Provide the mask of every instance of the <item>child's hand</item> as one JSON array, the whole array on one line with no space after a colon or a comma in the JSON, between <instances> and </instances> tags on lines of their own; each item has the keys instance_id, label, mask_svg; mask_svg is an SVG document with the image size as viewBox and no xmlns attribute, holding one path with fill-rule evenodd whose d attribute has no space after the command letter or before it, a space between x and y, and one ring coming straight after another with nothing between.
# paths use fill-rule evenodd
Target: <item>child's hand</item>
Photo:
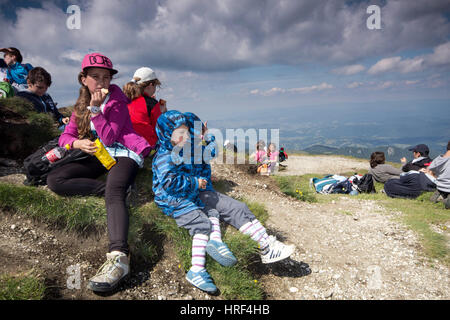
<instances>
[{"instance_id":1,"label":"child's hand","mask_svg":"<svg viewBox=\"0 0 450 320\"><path fill-rule=\"evenodd\" d=\"M199 178L198 180L199 188L200 189L205 189L207 184L207 181L204 179Z\"/></svg>"},{"instance_id":2,"label":"child's hand","mask_svg":"<svg viewBox=\"0 0 450 320\"><path fill-rule=\"evenodd\" d=\"M100 107L107 95L106 93L102 92L102 90L96 90L91 96L90 106L95 106Z\"/></svg>"},{"instance_id":3,"label":"child's hand","mask_svg":"<svg viewBox=\"0 0 450 320\"><path fill-rule=\"evenodd\" d=\"M75 140L72 145L74 149L75 148L81 149L84 152L92 155L97 151L97 147L96 144L88 139L83 139L81 140Z\"/></svg>"}]
</instances>

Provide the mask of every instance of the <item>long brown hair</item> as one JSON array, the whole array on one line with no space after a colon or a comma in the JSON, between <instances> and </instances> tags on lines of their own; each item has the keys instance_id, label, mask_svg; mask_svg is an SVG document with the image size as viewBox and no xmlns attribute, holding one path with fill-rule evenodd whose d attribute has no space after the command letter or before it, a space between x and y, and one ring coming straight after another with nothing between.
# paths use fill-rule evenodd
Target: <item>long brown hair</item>
<instances>
[{"instance_id":1,"label":"long brown hair","mask_svg":"<svg viewBox=\"0 0 450 320\"><path fill-rule=\"evenodd\" d=\"M90 122L91 122L90 111L86 108L89 106L91 99L91 95L89 90L87 86L82 83L82 78L86 78L88 74L88 68L79 73L78 77L78 81L81 86L79 90L79 96L75 104L74 108L76 119L75 117L78 130L78 139L88 139L92 140L94 137L91 131ZM112 79L112 73L111 76Z\"/></svg>"},{"instance_id":2,"label":"long brown hair","mask_svg":"<svg viewBox=\"0 0 450 320\"><path fill-rule=\"evenodd\" d=\"M135 82L131 81L127 83L123 86L123 91L126 96L131 100L138 98L143 95L145 88L151 84L152 84L156 87L161 85L161 82L157 79L153 79L139 84ZM136 81L142 80L140 79L142 78L136 77L132 78Z\"/></svg>"}]
</instances>

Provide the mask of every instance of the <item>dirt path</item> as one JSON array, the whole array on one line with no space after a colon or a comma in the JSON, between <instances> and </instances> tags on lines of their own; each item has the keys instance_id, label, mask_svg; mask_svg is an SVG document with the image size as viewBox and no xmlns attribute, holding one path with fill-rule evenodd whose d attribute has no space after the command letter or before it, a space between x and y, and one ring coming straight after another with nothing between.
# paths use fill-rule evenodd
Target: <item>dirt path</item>
<instances>
[{"instance_id":1,"label":"dirt path","mask_svg":"<svg viewBox=\"0 0 450 320\"><path fill-rule=\"evenodd\" d=\"M236 182L229 194L242 196L252 201L263 203L271 214L266 226L285 241L297 245L297 252L284 265L276 267L261 279L269 299L450 299L450 269L435 260L430 267L423 255L417 235L395 219L401 213L389 211L378 205L376 201L345 197L328 204L309 204L289 198L279 192L269 177L257 177L256 181L243 172L232 172L223 167L219 171L217 178L230 180ZM314 168L306 170L318 174L318 160L314 157L302 159L302 168ZM308 263L311 272L308 276L295 271L295 268ZM331 162L329 167L338 163L341 158L325 157ZM348 171L346 167L339 165L339 170ZM288 272L276 272L284 268Z\"/></svg>"}]
</instances>

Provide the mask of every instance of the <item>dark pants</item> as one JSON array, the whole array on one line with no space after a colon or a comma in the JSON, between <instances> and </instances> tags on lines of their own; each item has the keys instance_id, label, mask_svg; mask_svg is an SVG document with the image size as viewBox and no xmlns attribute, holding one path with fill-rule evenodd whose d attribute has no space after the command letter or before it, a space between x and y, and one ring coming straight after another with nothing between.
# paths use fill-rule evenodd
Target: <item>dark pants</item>
<instances>
[{"instance_id":1,"label":"dark pants","mask_svg":"<svg viewBox=\"0 0 450 320\"><path fill-rule=\"evenodd\" d=\"M129 216L125 201L128 187L133 183L138 171L138 164L133 160L126 157L121 157L117 158L117 162L108 172L104 167L95 157L91 157L81 161L66 164L51 171L47 178L47 186L54 192L63 196L73 196L77 195L86 196L90 195L105 196L105 200L107 215L107 223L109 242L109 251L119 251L129 254L128 240ZM106 183L96 179L107 172L108 173Z\"/></svg>"},{"instance_id":2,"label":"dark pants","mask_svg":"<svg viewBox=\"0 0 450 320\"><path fill-rule=\"evenodd\" d=\"M436 186L433 182L428 179L425 174L421 172L422 173L414 173L403 175L398 179L391 179L386 182L384 186L384 190L388 196L396 198L416 198L421 195L423 191L433 191Z\"/></svg>"}]
</instances>

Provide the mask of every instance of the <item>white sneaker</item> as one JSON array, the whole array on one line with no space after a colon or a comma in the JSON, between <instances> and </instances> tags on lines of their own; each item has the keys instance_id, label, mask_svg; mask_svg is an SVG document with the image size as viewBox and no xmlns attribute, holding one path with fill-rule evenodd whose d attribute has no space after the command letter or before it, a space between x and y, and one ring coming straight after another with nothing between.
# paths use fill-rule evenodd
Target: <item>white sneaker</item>
<instances>
[{"instance_id":1,"label":"white sneaker","mask_svg":"<svg viewBox=\"0 0 450 320\"><path fill-rule=\"evenodd\" d=\"M119 284L129 273L129 258L125 253L117 251L112 252L107 254L107 260L98 270L96 275L89 280L88 287L91 290L101 292L106 292L111 291L116 288Z\"/></svg>"},{"instance_id":2,"label":"white sneaker","mask_svg":"<svg viewBox=\"0 0 450 320\"><path fill-rule=\"evenodd\" d=\"M277 262L287 258L293 253L295 249L295 245L286 245L279 241L273 236L269 236L269 246L267 252L264 254L261 253L261 257L262 263L266 264L271 263Z\"/></svg>"}]
</instances>

